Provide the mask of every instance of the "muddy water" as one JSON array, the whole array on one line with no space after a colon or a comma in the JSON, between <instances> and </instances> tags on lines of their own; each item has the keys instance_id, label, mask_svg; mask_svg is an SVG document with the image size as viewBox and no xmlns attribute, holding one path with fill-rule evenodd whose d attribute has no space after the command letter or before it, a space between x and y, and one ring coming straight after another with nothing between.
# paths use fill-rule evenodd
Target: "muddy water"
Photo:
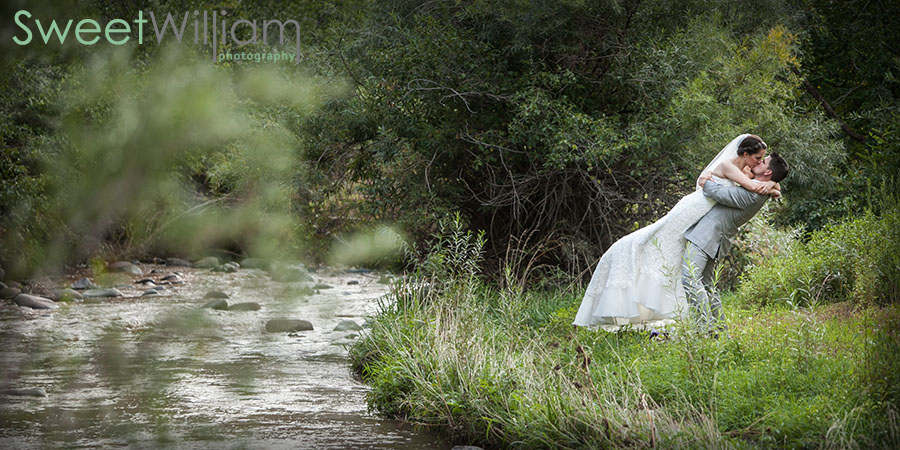
<instances>
[{"instance_id":1,"label":"muddy water","mask_svg":"<svg viewBox=\"0 0 900 450\"><path fill-rule=\"evenodd\" d=\"M346 347L359 332L332 331L341 320L348 319L360 324L377 308L377 299L388 290L372 274L313 273L314 282L274 283L263 271L243 270L233 274L155 267L183 272L186 283L174 287L163 297L140 297L141 288L122 289L127 297L88 303L63 304L59 310L44 312L17 307L6 300L0 310L0 448L73 448L96 447L169 448L388 448L449 449L432 435L397 422L380 419L366 411L365 396L368 389L351 374ZM229 304L254 301L262 306L259 311L220 311L201 308L205 292L215 289L230 294ZM265 332L266 321L277 318L310 320L315 330L289 334ZM47 397L14 395L10 390L40 388ZM332 286L309 295L302 291L318 282Z\"/></svg>"}]
</instances>

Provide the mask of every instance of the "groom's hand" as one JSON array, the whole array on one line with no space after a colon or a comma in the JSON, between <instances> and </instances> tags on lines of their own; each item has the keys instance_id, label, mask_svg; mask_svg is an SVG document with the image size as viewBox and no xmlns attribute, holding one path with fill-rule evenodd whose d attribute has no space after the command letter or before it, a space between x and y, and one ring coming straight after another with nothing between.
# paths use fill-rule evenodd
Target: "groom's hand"
<instances>
[{"instance_id":1,"label":"groom's hand","mask_svg":"<svg viewBox=\"0 0 900 450\"><path fill-rule=\"evenodd\" d=\"M701 175L698 180L699 187L703 187L706 181L710 180L712 178L712 174L710 172L706 172Z\"/></svg>"}]
</instances>

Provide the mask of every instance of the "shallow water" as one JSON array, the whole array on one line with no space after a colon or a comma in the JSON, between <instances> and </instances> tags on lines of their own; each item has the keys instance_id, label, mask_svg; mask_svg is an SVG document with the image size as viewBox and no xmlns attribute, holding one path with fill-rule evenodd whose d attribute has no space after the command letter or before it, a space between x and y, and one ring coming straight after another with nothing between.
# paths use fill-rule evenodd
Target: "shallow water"
<instances>
[{"instance_id":1,"label":"shallow water","mask_svg":"<svg viewBox=\"0 0 900 450\"><path fill-rule=\"evenodd\" d=\"M0 307L0 393L0 431L0 448L71 448L94 447L177 448L379 448L444 449L450 447L431 435L398 422L381 419L367 412L365 397L368 388L351 374L346 347L359 332L332 331L341 320L349 319L363 325L366 315L375 312L377 299L388 291L373 274L313 273L313 283L274 283L263 271L243 270L230 274L188 269L142 266L146 273L152 268L182 271L187 283L173 287L165 297L138 297L144 288L121 289L128 297L89 303L60 304L61 309L48 312L17 307L7 300ZM229 293L228 303L257 302L263 307L258 311L220 311L201 308L205 292L215 289ZM295 333L266 333L265 323L274 318L310 320L315 330ZM47 397L10 396L9 389L43 388ZM305 296L301 288L323 282L334 287Z\"/></svg>"}]
</instances>

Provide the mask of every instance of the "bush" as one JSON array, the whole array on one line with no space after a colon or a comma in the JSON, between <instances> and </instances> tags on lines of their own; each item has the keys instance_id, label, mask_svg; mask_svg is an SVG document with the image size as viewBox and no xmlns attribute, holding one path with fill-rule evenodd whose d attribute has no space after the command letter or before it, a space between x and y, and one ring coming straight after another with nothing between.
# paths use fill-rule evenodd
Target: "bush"
<instances>
[{"instance_id":1,"label":"bush","mask_svg":"<svg viewBox=\"0 0 900 450\"><path fill-rule=\"evenodd\" d=\"M900 303L900 207L894 206L884 210L880 217L869 211L860 217L831 225L813 233L806 243L795 241L780 251L773 254L752 270L744 277L739 291L742 298L750 303L789 303L795 305L806 305L851 300L859 304L877 304Z\"/></svg>"},{"instance_id":2,"label":"bush","mask_svg":"<svg viewBox=\"0 0 900 450\"><path fill-rule=\"evenodd\" d=\"M745 225L741 227L738 234L733 240L733 246L728 254L722 261L718 288L723 291L730 291L738 287L742 275L757 266L774 257L786 257L790 254L802 232L802 228L783 229L772 225L775 213L777 207L769 201L760 212Z\"/></svg>"}]
</instances>

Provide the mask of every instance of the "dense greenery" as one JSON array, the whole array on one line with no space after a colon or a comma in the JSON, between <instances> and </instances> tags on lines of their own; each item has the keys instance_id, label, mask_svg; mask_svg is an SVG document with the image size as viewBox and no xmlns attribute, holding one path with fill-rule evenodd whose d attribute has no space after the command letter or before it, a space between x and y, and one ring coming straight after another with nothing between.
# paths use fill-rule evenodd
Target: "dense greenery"
<instances>
[{"instance_id":1,"label":"dense greenery","mask_svg":"<svg viewBox=\"0 0 900 450\"><path fill-rule=\"evenodd\" d=\"M396 285L373 324L371 332L350 351L357 369L372 386L369 401L377 411L441 429L460 441L521 448L682 447L694 448L763 446L768 447L895 447L898 443L900 389L896 369L900 347L898 307L857 309L848 298L852 293L835 291L826 294L827 306L816 304L800 308L787 302L771 305L772 293L758 291L725 296L728 333L717 341L698 334L686 323L676 323L658 335L625 328L614 333L571 326L582 290L524 291L515 281L500 289L480 283L473 270L483 241L455 226L447 227L425 261L441 260L441 265L423 264L413 277ZM838 245L828 238L858 227L883 230L868 217L821 233L813 240ZM780 254L766 259L763 265L775 263L752 281L766 283L762 276L797 260L782 260ZM871 289L869 295L896 295L896 283ZM877 271L896 266L876 264L868 269Z\"/></svg>"},{"instance_id":2,"label":"dense greenery","mask_svg":"<svg viewBox=\"0 0 900 450\"><path fill-rule=\"evenodd\" d=\"M459 209L472 228L487 230L489 262L511 250L555 248L544 260L569 269L589 266L614 239L663 214L688 189L701 166L737 133L752 129L789 155L797 171L787 184L797 204L834 183L830 172L844 157L840 143L832 138L837 126L806 106L791 68L799 64L796 35L775 20L763 21L744 16L739 7L709 8L705 2L630 6L573 2L525 2L506 5L444 3L423 5L389 2L373 8L371 22L347 50L359 94L325 113L330 126L321 130L328 156L345 166L378 217L395 220L418 236L433 230L434 219Z\"/></svg>"},{"instance_id":3,"label":"dense greenery","mask_svg":"<svg viewBox=\"0 0 900 450\"><path fill-rule=\"evenodd\" d=\"M807 242L789 241L782 247L768 247L771 251L757 262L758 266L748 273L740 289L740 295L764 303L784 303L796 305L820 304L848 300L864 305L900 303L900 219L900 208L895 204L887 206L880 218L869 212L861 217L828 226L812 234Z\"/></svg>"},{"instance_id":4,"label":"dense greenery","mask_svg":"<svg viewBox=\"0 0 900 450\"><path fill-rule=\"evenodd\" d=\"M351 88L306 101L299 109L272 97L217 99L252 116L248 131L277 125L290 165L292 173L285 187L298 244L310 257L322 259L334 235L387 222L416 242L428 238L438 220L458 210L470 228L486 230L486 267L492 272L506 255L537 259L536 267L582 273L614 239L662 215L687 190L700 167L734 135L748 130L761 135L791 162L794 172L786 182L787 200L774 219L813 230L865 207L874 189L896 190L898 165L896 15L876 13L878 5L819 1L663 2L346 2L326 5L311 1L272 5L166 1L129 3L97 1L68 4L29 3L35 17L127 17L142 9L163 12L222 7L233 17L295 18L302 23L304 61L300 66L276 66L281 80L316 79ZM0 261L9 268L25 257L21 273L34 269L51 237L67 233L66 242L97 238L82 251L59 251L62 262L75 262L101 250L137 255L156 248L131 230L145 228L146 216L112 212L114 226L87 232L50 201L81 169L70 166L63 176L47 167L61 155L70 155L73 109L86 71L115 54L100 47L15 46L7 39L3 45L2 181L0 188L4 245ZM160 215L172 217L210 201L223 204L254 182L246 159L227 156L239 141L214 134L194 138L212 152L196 158L186 155L198 149L183 140L168 149L185 155L176 167L164 165L190 199ZM165 49L150 42L130 49L121 68L138 81L133 94L154 83L169 83ZM97 88L86 101L96 109L78 120L90 120L95 130L111 130L120 116L98 113L114 94ZM225 62L212 66L210 76L236 80L260 67ZM245 238L235 237L207 242L247 253ZM8 4L3 12L8 16L23 5ZM158 118L162 124L179 118L173 115ZM198 58L211 51L199 46ZM5 24L8 36L18 31Z\"/></svg>"}]
</instances>

